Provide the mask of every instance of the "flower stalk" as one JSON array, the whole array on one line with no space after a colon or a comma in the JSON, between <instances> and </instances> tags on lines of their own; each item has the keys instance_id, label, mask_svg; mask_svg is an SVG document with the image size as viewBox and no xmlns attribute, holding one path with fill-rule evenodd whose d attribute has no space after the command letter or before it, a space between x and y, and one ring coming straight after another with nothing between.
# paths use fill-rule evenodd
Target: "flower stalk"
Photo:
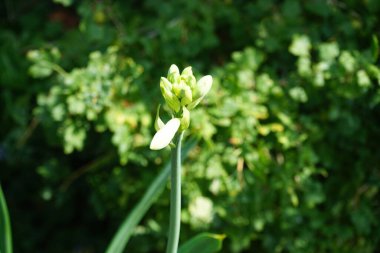
<instances>
[{"instance_id":1,"label":"flower stalk","mask_svg":"<svg viewBox=\"0 0 380 253\"><path fill-rule=\"evenodd\" d=\"M171 150L171 183L170 206L170 214L169 235L166 253L177 253L178 244L179 240L180 232L180 227L181 217L180 219L181 211L181 144L183 136L183 131L174 138L174 143L175 147Z\"/></svg>"}]
</instances>

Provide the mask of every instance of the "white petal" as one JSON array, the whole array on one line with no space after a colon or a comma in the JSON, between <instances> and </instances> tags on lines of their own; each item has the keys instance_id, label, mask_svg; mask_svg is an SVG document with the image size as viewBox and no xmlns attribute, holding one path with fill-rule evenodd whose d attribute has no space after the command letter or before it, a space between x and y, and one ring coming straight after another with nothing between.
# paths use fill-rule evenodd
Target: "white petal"
<instances>
[{"instance_id":1,"label":"white petal","mask_svg":"<svg viewBox=\"0 0 380 253\"><path fill-rule=\"evenodd\" d=\"M211 89L213 80L211 75L207 75L203 77L197 82L198 89L200 90L200 93L203 98L209 91Z\"/></svg>"},{"instance_id":2,"label":"white petal","mask_svg":"<svg viewBox=\"0 0 380 253\"><path fill-rule=\"evenodd\" d=\"M178 118L174 118L170 120L158 131L157 131L152 140L150 145L150 149L155 150L159 150L167 146L171 141L174 137L180 125L180 121Z\"/></svg>"},{"instance_id":3,"label":"white petal","mask_svg":"<svg viewBox=\"0 0 380 253\"><path fill-rule=\"evenodd\" d=\"M194 100L187 106L189 110L190 110L196 107L205 96L210 90L212 86L213 80L211 75L207 75L203 77L197 82L197 88L199 91L199 95L201 96Z\"/></svg>"}]
</instances>

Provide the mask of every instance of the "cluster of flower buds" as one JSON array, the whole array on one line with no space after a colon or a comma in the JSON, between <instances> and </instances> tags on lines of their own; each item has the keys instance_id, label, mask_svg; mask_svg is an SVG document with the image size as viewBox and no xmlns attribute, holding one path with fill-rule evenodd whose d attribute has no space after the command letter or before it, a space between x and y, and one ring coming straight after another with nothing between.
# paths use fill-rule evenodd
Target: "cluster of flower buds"
<instances>
[{"instance_id":1,"label":"cluster of flower buds","mask_svg":"<svg viewBox=\"0 0 380 253\"><path fill-rule=\"evenodd\" d=\"M160 86L162 94L167 104L171 111L172 119L166 124L163 123L159 116L159 112L160 106L158 109L155 123L155 127L157 131L151 143L150 148L156 150L166 147L172 140L178 130L183 131L189 127L190 121L190 110L196 107L199 103L210 90L213 82L212 77L213 76L207 75L197 81L190 67L185 68L181 73L176 65L172 64L170 68L167 77L161 77Z\"/></svg>"}]
</instances>

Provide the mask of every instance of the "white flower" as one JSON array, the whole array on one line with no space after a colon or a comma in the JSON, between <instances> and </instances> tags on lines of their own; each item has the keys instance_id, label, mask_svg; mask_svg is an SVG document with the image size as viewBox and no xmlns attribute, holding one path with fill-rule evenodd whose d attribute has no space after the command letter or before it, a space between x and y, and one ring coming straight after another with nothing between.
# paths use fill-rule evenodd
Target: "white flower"
<instances>
[{"instance_id":1,"label":"white flower","mask_svg":"<svg viewBox=\"0 0 380 253\"><path fill-rule=\"evenodd\" d=\"M180 119L176 118L174 118L170 120L157 131L152 140L150 145L150 149L154 150L158 150L162 149L170 144L170 143L174 137L179 128L181 123Z\"/></svg>"}]
</instances>

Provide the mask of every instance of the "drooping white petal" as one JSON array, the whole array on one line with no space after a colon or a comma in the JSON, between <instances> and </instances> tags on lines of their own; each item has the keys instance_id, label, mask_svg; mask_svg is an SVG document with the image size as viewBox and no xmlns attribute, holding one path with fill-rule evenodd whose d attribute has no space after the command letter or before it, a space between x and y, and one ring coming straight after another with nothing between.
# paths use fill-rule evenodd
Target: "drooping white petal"
<instances>
[{"instance_id":1,"label":"drooping white petal","mask_svg":"<svg viewBox=\"0 0 380 253\"><path fill-rule=\"evenodd\" d=\"M174 118L170 120L158 131L157 131L152 140L150 145L150 149L154 150L158 150L162 149L168 145L174 137L180 125L180 121L178 118Z\"/></svg>"}]
</instances>

